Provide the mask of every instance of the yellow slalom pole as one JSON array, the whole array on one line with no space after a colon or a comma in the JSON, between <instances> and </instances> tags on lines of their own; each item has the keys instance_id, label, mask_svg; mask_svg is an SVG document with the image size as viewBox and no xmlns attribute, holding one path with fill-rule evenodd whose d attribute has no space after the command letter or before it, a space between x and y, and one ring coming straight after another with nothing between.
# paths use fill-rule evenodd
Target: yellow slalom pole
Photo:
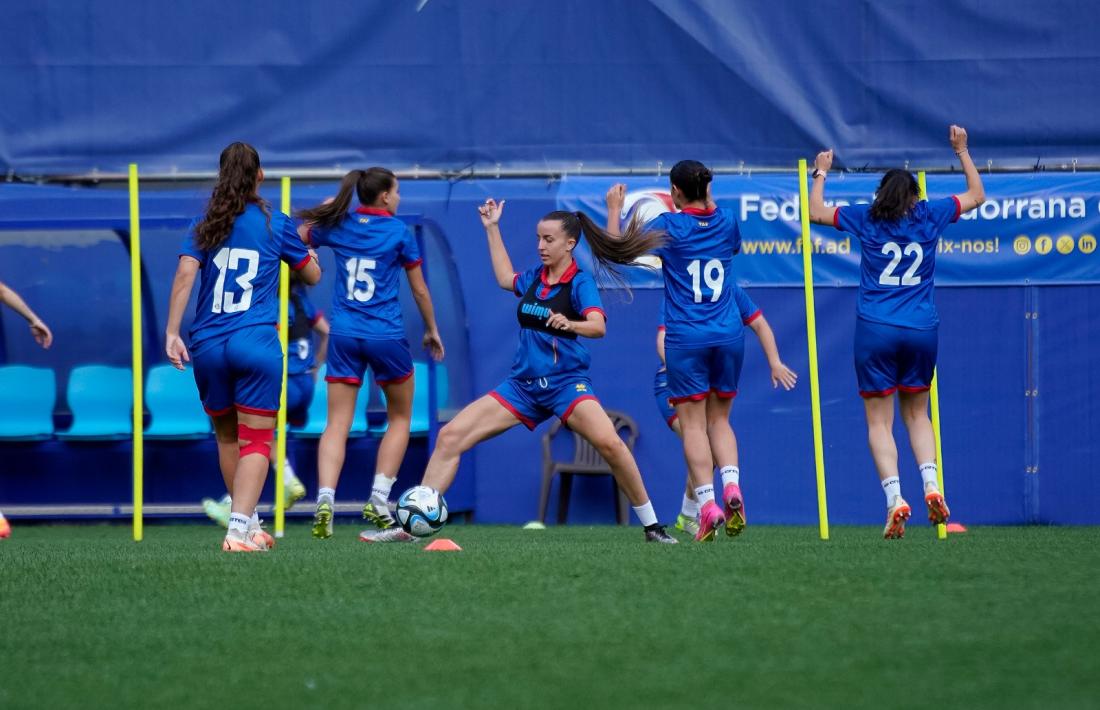
<instances>
[{"instance_id":1,"label":"yellow slalom pole","mask_svg":"<svg viewBox=\"0 0 1100 710\"><path fill-rule=\"evenodd\" d=\"M131 309L132 383L133 395L132 420L133 435L133 540L139 542L143 540L143 362L142 335L141 270L140 228L138 170L137 164L129 164L130 247Z\"/></svg>"},{"instance_id":2,"label":"yellow slalom pole","mask_svg":"<svg viewBox=\"0 0 1100 710\"><path fill-rule=\"evenodd\" d=\"M938 484L941 493L945 495L943 472L943 461L941 439L940 414L938 384L938 368L934 370L930 393L931 422L934 433ZM927 200L926 174L923 170L917 174L921 200ZM942 540L947 538L946 525L940 524L937 528L937 537Z\"/></svg>"},{"instance_id":3,"label":"yellow slalom pole","mask_svg":"<svg viewBox=\"0 0 1100 710\"><path fill-rule=\"evenodd\" d=\"M288 332L289 268L285 262L281 262L279 290L279 339L282 352L282 370L280 404L277 416L276 431L276 450L274 494L275 498L275 538L284 537L285 525L285 497L284 493L285 479L284 471L286 459L287 413L287 378ZM281 180L281 211L289 217L291 210L291 179L284 176Z\"/></svg>"},{"instance_id":4,"label":"yellow slalom pole","mask_svg":"<svg viewBox=\"0 0 1100 710\"><path fill-rule=\"evenodd\" d=\"M807 161L800 158L798 166L801 226L801 239L804 275L804 285L810 378L814 448L818 503L820 538L824 540L829 540L829 532L824 467L818 363L818 354L812 268L808 193L807 186Z\"/></svg>"}]
</instances>

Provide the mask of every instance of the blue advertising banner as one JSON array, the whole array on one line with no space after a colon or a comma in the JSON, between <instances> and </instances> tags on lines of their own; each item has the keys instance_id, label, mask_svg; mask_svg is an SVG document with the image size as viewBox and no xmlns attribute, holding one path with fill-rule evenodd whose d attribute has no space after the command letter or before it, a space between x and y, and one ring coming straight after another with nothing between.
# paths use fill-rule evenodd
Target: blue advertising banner
<instances>
[{"instance_id":1,"label":"blue advertising banner","mask_svg":"<svg viewBox=\"0 0 1100 710\"><path fill-rule=\"evenodd\" d=\"M1050 175L1038 174L984 175L986 202L945 229L937 250L936 281L940 286L1100 283L1100 256L1097 252L1097 236L1100 232L1100 174ZM748 286L789 286L802 284L802 268L797 177L791 173L716 177L711 191L719 206L733 209L740 220L743 242L740 256L734 262L739 283ZM629 189L622 217L648 220L663 212L674 210L666 178L571 178L562 181L557 200L561 209L586 211L604 220L607 214L603 196L613 182L624 181ZM858 286L860 246L855 237L827 226L813 225L811 232L815 283L819 285ZM826 202L833 206L871 202L881 174L832 174L826 187ZM931 200L965 192L965 181L961 175L928 175L928 190ZM662 282L658 259L646 260L652 268L629 268L627 282L634 288L659 288ZM586 250L581 250L582 263L589 260Z\"/></svg>"}]
</instances>

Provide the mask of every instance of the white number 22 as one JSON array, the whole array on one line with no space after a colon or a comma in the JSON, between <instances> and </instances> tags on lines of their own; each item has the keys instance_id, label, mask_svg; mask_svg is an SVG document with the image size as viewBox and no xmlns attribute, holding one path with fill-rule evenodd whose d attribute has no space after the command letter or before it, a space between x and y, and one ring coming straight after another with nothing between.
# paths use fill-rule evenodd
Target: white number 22
<instances>
[{"instance_id":1,"label":"white number 22","mask_svg":"<svg viewBox=\"0 0 1100 710\"><path fill-rule=\"evenodd\" d=\"M253 291L252 281L257 275L260 258L259 252L255 250L224 247L218 251L212 261L219 270L213 294L212 313L232 313L246 311L251 307ZM244 272L235 278L235 283L241 288L240 299L236 299L233 292L225 290L227 271L238 271L241 261L245 262Z\"/></svg>"},{"instance_id":2,"label":"white number 22","mask_svg":"<svg viewBox=\"0 0 1100 710\"><path fill-rule=\"evenodd\" d=\"M701 270L700 265L700 260L694 260L688 264L687 271L691 275L695 303L702 303L703 295L701 290L700 277L702 270L702 279L707 287L712 290L710 302L718 302L723 288L724 276L724 268L720 260L714 259L708 261Z\"/></svg>"},{"instance_id":3,"label":"white number 22","mask_svg":"<svg viewBox=\"0 0 1100 710\"><path fill-rule=\"evenodd\" d=\"M909 243L903 250L896 242L888 242L880 249L883 254L891 257L891 261L880 275L879 284L887 286L896 286L900 285L907 286L918 285L921 281L920 275L915 275L923 260L923 251L920 245L916 243ZM906 256L915 255L915 260L901 277L895 276L894 272L902 260L903 254Z\"/></svg>"},{"instance_id":4,"label":"white number 22","mask_svg":"<svg viewBox=\"0 0 1100 710\"><path fill-rule=\"evenodd\" d=\"M352 257L347 260L345 265L347 269L347 299L362 302L370 301L375 291L375 282L370 273L376 266L376 260L367 258L360 258ZM359 289L358 283L365 283L365 289Z\"/></svg>"}]
</instances>

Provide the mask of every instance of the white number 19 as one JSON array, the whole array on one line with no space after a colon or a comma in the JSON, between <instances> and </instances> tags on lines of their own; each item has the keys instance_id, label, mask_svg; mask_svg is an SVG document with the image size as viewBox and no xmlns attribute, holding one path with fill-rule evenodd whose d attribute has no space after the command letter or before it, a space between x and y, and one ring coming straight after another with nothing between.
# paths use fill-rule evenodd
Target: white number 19
<instances>
[{"instance_id":1,"label":"white number 19","mask_svg":"<svg viewBox=\"0 0 1100 710\"><path fill-rule=\"evenodd\" d=\"M723 288L724 278L724 268L720 260L712 259L707 262L704 267L700 270L700 260L695 260L689 263L687 270L692 277L692 284L695 303L701 303L703 299L700 282L700 274L702 270L702 278L708 288L712 290L710 302L718 302Z\"/></svg>"}]
</instances>

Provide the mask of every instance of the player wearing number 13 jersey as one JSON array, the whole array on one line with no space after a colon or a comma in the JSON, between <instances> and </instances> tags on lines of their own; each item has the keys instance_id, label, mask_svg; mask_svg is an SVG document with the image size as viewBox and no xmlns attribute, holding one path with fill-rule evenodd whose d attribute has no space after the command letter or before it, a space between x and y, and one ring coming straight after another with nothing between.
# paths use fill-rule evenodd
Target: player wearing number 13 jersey
<instances>
[{"instance_id":1,"label":"player wearing number 13 jersey","mask_svg":"<svg viewBox=\"0 0 1100 710\"><path fill-rule=\"evenodd\" d=\"M891 169L883 177L872 204L833 208L824 205L824 184L833 159L832 151L821 152L816 158L810 202L810 219L853 234L861 243L860 282L854 352L859 391L864 400L870 448L886 497L888 514L883 536L889 539L902 538L911 510L901 495L896 446L892 432L895 392L899 398L901 411L922 478L929 519L935 524L945 524L950 513L938 484L934 435L927 411L937 354L939 319L933 299L936 247L944 228L984 201L984 188L968 152L966 131L958 126L950 126L950 140L966 176L967 192L940 200L920 201L917 181L907 170Z\"/></svg>"},{"instance_id":2,"label":"player wearing number 13 jersey","mask_svg":"<svg viewBox=\"0 0 1100 710\"><path fill-rule=\"evenodd\" d=\"M282 353L277 334L280 259L299 272L307 284L320 280L320 267L302 244L290 219L272 210L257 192L264 177L256 150L245 143L233 143L221 153L218 179L204 216L194 224L183 244L172 290L166 332L166 354L173 365L182 370L184 362L194 358L194 373L202 403L213 420L223 478L233 503L223 550L232 552L265 550L274 541L260 529L254 510L266 477L281 386ZM178 331L197 274L202 276L191 336L191 355Z\"/></svg>"},{"instance_id":3,"label":"player wearing number 13 jersey","mask_svg":"<svg viewBox=\"0 0 1100 710\"><path fill-rule=\"evenodd\" d=\"M416 241L406 224L394 216L400 203L399 182L389 169L374 167L367 170L353 170L344 177L337 195L330 201L299 213L305 222L300 230L311 245L331 248L337 260L328 357L328 419L318 447L319 486L313 536L326 539L332 535L332 508L360 388L368 366L386 396L388 427L379 447L372 493L362 515L384 530L394 524L388 509L389 494L405 454L409 437L414 386L413 365L398 299L400 273L405 273L425 325L423 344L437 361L445 354L435 320L432 301L421 268L422 262ZM353 193L358 197L359 207L350 211Z\"/></svg>"}]
</instances>

